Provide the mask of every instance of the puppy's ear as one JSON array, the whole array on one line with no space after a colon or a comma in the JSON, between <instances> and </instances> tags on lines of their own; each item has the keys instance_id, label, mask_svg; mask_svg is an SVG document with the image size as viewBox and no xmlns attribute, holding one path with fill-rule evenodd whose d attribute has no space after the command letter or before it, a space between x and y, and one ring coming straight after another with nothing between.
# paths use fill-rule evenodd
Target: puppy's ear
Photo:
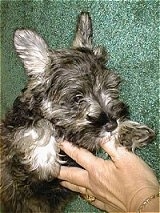
<instances>
[{"instance_id":1,"label":"puppy's ear","mask_svg":"<svg viewBox=\"0 0 160 213\"><path fill-rule=\"evenodd\" d=\"M16 50L18 54L22 60L26 69L28 76L41 75L45 70L49 62L49 58L48 47L44 40L38 35L34 32L30 30L18 30L15 32L14 39L14 43Z\"/></svg>"},{"instance_id":2,"label":"puppy's ear","mask_svg":"<svg viewBox=\"0 0 160 213\"><path fill-rule=\"evenodd\" d=\"M78 20L76 33L75 38L73 42L73 47L75 48L82 47L86 47L92 49L92 24L91 19L89 15L89 13L84 12L83 11L80 15Z\"/></svg>"}]
</instances>

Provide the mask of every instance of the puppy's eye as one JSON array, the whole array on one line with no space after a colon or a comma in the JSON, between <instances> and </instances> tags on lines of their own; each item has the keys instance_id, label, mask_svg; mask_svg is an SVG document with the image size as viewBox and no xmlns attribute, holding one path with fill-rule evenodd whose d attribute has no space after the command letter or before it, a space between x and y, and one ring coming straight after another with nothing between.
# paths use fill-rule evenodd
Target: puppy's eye
<instances>
[{"instance_id":1,"label":"puppy's eye","mask_svg":"<svg viewBox=\"0 0 160 213\"><path fill-rule=\"evenodd\" d=\"M74 95L73 101L77 103L81 103L79 102L83 101L83 96L79 94L75 96Z\"/></svg>"}]
</instances>

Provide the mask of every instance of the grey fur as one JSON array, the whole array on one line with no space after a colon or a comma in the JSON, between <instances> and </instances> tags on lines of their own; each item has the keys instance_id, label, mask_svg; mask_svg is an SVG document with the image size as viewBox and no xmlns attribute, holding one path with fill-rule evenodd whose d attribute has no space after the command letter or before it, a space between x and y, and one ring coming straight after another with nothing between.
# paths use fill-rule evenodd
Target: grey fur
<instances>
[{"instance_id":1,"label":"grey fur","mask_svg":"<svg viewBox=\"0 0 160 213\"><path fill-rule=\"evenodd\" d=\"M117 143L125 146L131 150L146 144L153 139L154 133L151 129L144 125L139 124L129 120L127 116L127 107L119 98L119 93L118 86L120 82L119 76L115 73L107 69L105 65L105 59L106 55L102 48L93 47L92 40L92 34L91 19L88 13L82 13L79 18L76 35L71 49L57 50L50 50L44 40L37 34L29 30L17 30L15 33L14 42L15 48L23 63L28 77L28 82L21 94L16 100L12 109L7 115L1 126L2 131L1 154L1 172L2 176L1 181L1 198L5 212L20 213L42 213L61 212L64 205L70 198L71 192L60 186L59 181L57 178L61 164L65 164L69 166L77 165L70 158L61 156L59 146L59 142L65 139L71 141L75 146L86 148L94 153L99 147L99 141L104 137L111 136L115 138Z\"/></svg>"}]
</instances>

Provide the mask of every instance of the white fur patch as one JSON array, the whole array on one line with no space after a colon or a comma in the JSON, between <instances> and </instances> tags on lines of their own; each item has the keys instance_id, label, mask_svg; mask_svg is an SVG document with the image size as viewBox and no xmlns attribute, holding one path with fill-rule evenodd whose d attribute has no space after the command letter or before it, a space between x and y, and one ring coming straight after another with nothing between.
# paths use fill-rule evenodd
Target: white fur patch
<instances>
[{"instance_id":1,"label":"white fur patch","mask_svg":"<svg viewBox=\"0 0 160 213\"><path fill-rule=\"evenodd\" d=\"M42 119L35 124L37 125L32 126L27 129L24 128L17 132L15 136L15 146L18 152L22 154L21 161L22 163L27 165L29 166L29 170L34 172L38 175L39 179L44 179L53 178L57 176L59 172L59 163L60 161L58 156L59 150L57 143L53 134L54 130L51 123L48 121L44 119Z\"/></svg>"},{"instance_id":2,"label":"white fur patch","mask_svg":"<svg viewBox=\"0 0 160 213\"><path fill-rule=\"evenodd\" d=\"M46 66L49 64L49 60L48 47L44 40L37 34L34 32L30 30L17 30L15 33L14 40L14 44L17 52L22 60L27 71L28 75L35 75L42 74L45 70Z\"/></svg>"},{"instance_id":3,"label":"white fur patch","mask_svg":"<svg viewBox=\"0 0 160 213\"><path fill-rule=\"evenodd\" d=\"M104 92L101 92L101 97L105 105L106 107L110 101L111 102L112 99L109 94L105 94Z\"/></svg>"},{"instance_id":4,"label":"white fur patch","mask_svg":"<svg viewBox=\"0 0 160 213\"><path fill-rule=\"evenodd\" d=\"M38 136L37 132L33 129L32 129L28 131L27 130L24 134L24 137L31 136L33 139L34 140L38 138Z\"/></svg>"},{"instance_id":5,"label":"white fur patch","mask_svg":"<svg viewBox=\"0 0 160 213\"><path fill-rule=\"evenodd\" d=\"M33 169L40 167L43 169L48 169L46 168L52 166L52 165L54 161L55 163L57 155L56 150L57 149L56 146L56 141L54 137L52 136L51 136L47 144L43 146L44 145L40 146L37 146L33 152L32 157L33 160L33 164L32 165ZM44 141L40 141L40 143L44 144L46 142ZM44 140L45 140L45 138L41 139Z\"/></svg>"},{"instance_id":6,"label":"white fur patch","mask_svg":"<svg viewBox=\"0 0 160 213\"><path fill-rule=\"evenodd\" d=\"M42 109L44 113L44 114L51 115L52 115L53 112L52 107L52 102L46 99L47 100L43 100L42 103Z\"/></svg>"}]
</instances>

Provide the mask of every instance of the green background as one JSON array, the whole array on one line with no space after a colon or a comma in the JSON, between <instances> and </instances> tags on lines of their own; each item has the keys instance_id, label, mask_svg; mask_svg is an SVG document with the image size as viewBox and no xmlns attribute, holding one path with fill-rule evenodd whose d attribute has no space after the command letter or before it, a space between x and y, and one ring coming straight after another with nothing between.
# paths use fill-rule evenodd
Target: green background
<instances>
[{"instance_id":1,"label":"green background","mask_svg":"<svg viewBox=\"0 0 160 213\"><path fill-rule=\"evenodd\" d=\"M14 100L24 86L26 79L23 67L15 52L13 45L13 37L14 31L18 28L29 28L38 32L48 43L51 48L60 48L69 47L72 42L75 30L77 15L82 11L89 11L93 21L94 37L94 44L101 45L107 48L109 60L108 66L119 74L123 80L121 87L121 98L129 105L131 117L134 121L145 123L156 131L157 137L152 144L136 152L154 169L158 178L159 175L158 135L159 123L158 113L159 107L159 93L158 40L158 23L159 19L158 14L158 9L159 5L158 1L106 1L108 0L100 1L75 0L65 1L59 0L47 1L1 1L1 52L1 94L2 98L1 107L2 117L11 106ZM65 212L101 212L90 205L78 197L75 201L68 205Z\"/></svg>"}]
</instances>

